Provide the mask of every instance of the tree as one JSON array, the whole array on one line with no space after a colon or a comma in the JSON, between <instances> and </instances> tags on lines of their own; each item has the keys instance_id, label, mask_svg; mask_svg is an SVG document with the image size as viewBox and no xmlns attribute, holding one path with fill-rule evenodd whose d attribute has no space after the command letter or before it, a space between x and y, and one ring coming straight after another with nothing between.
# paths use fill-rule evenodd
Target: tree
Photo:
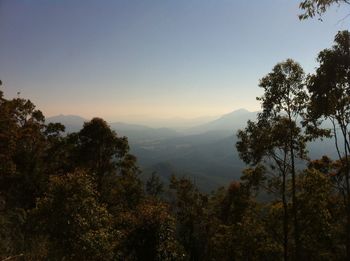
<instances>
[{"instance_id":1,"label":"tree","mask_svg":"<svg viewBox=\"0 0 350 261\"><path fill-rule=\"evenodd\" d=\"M6 99L0 90L0 203L0 248L1 256L6 255L16 256L23 253L26 244L25 239L26 237L24 229L27 221L27 212L35 206L36 198L41 197L46 190L48 185L50 164L53 160L50 156L49 150L55 140L59 137L63 127L61 124L53 124L45 125L43 115L30 100L18 98L12 99Z\"/></svg>"},{"instance_id":2,"label":"tree","mask_svg":"<svg viewBox=\"0 0 350 261\"><path fill-rule=\"evenodd\" d=\"M0 122L0 151L1 188L8 204L22 208L33 206L35 197L40 195L43 190L42 186L45 182L44 168L42 159L47 147L47 143L44 133L45 127L43 114L39 111L35 109L35 105L29 100L17 98L12 100L8 100L2 99L0 106L0 115L2 116Z\"/></svg>"},{"instance_id":3,"label":"tree","mask_svg":"<svg viewBox=\"0 0 350 261\"><path fill-rule=\"evenodd\" d=\"M31 101L19 98L6 100L0 90L0 258L14 258L23 256L27 259L39 260L44 259L57 260L66 259L70 260L123 259L127 256L123 250L123 242L131 242L133 238L139 238L136 245L142 241L136 234L153 222L149 229L150 234L159 236L151 245L158 255L172 261L178 257L182 258L181 250L173 240L175 235L174 221L164 205L159 200L147 205L143 203L144 194L142 184L138 177L139 170L136 164L136 157L130 154L127 138L119 137L112 131L104 120L96 118L86 123L80 132L63 136L64 126L58 123L45 124L45 118ZM143 243L138 246L127 248L138 255L142 255ZM159 214L164 218L158 220L154 217ZM127 225L129 220L137 220L129 223L131 228ZM162 243L160 238L165 238Z\"/></svg>"},{"instance_id":4,"label":"tree","mask_svg":"<svg viewBox=\"0 0 350 261\"><path fill-rule=\"evenodd\" d=\"M123 170L122 163L128 153L129 148L127 140L125 137L119 138L115 132L111 130L107 123L103 119L97 118L93 118L90 122L85 122L83 127L78 134L77 148L78 152L78 162L82 165L88 167L91 172L93 172L97 179L99 189L101 189L104 176L111 173L115 173L119 170Z\"/></svg>"},{"instance_id":5,"label":"tree","mask_svg":"<svg viewBox=\"0 0 350 261\"><path fill-rule=\"evenodd\" d=\"M344 196L344 205L346 208L346 214L347 218L346 225L346 240L347 258L350 259L350 165L349 159L350 153L350 68L350 33L347 31L340 31L335 37L335 43L332 48L321 51L318 56L319 67L317 69L315 74L311 75L308 79L308 89L311 95L308 111L308 121L313 125L315 129L319 127L321 122L326 119L330 121L332 125L330 131L334 139L335 145L342 168L338 176L342 182L342 190L340 191Z\"/></svg>"},{"instance_id":6,"label":"tree","mask_svg":"<svg viewBox=\"0 0 350 261\"><path fill-rule=\"evenodd\" d=\"M288 179L288 146L289 142L285 138L285 134L287 130L285 122L281 119L280 121L270 122L264 120L260 120L256 123L249 121L245 129L239 131L237 135L239 140L236 145L238 151L241 159L252 167L244 171L250 184L262 187L269 193L281 200L283 208L283 215L281 220L283 224L282 240L284 259L287 260L289 253L288 249L289 243L289 220L288 193L287 185Z\"/></svg>"},{"instance_id":7,"label":"tree","mask_svg":"<svg viewBox=\"0 0 350 261\"><path fill-rule=\"evenodd\" d=\"M273 71L263 78L260 82L260 87L264 88L265 92L263 96L258 99L262 101L263 110L261 117L267 120L274 120L282 115L286 115L285 119L287 128L286 137L288 141L288 148L290 160L290 171L292 179L292 204L294 228L294 238L296 258L300 258L301 252L299 238L299 233L297 214L296 181L295 158L305 159L306 157L305 145L303 141L305 140L301 129L296 125L298 122L306 107L306 103L308 98L305 88L304 81L304 74L303 70L299 64L288 58L286 61L278 64L273 68Z\"/></svg>"},{"instance_id":8,"label":"tree","mask_svg":"<svg viewBox=\"0 0 350 261\"><path fill-rule=\"evenodd\" d=\"M344 256L342 244L339 244L339 238L341 238L341 234L337 229L341 223L341 218L339 218L338 214L340 207L338 194L335 194L332 183L332 175L328 175L320 171L313 167L315 162L314 162L298 176L297 184L299 189L298 197L300 222L301 240L303 246L303 257L307 260L328 260L333 259L338 260L342 260Z\"/></svg>"},{"instance_id":9,"label":"tree","mask_svg":"<svg viewBox=\"0 0 350 261\"><path fill-rule=\"evenodd\" d=\"M175 192L175 201L172 205L174 214L177 221L177 229L179 240L182 244L188 256L189 260L203 260L205 256L205 249L207 238L207 231L205 227L206 222L205 213L205 206L207 202L207 197L203 195L189 179L183 177L179 178L172 176L171 178L169 187Z\"/></svg>"},{"instance_id":10,"label":"tree","mask_svg":"<svg viewBox=\"0 0 350 261\"><path fill-rule=\"evenodd\" d=\"M60 260L64 259L71 260L95 260L99 259L108 260L112 260L113 256L113 249L115 242L113 238L112 219L105 206L98 201L98 196L93 179L86 172L77 170L73 173L61 176L55 176L51 178L48 190L43 197L38 199L36 207L30 211L30 215L29 228L31 232L33 243L43 238L48 240L47 247L48 247L47 256L42 257L38 257L34 249L30 254L34 258Z\"/></svg>"},{"instance_id":11,"label":"tree","mask_svg":"<svg viewBox=\"0 0 350 261\"><path fill-rule=\"evenodd\" d=\"M231 182L227 188L220 188L211 195L208 204L208 224L209 228L208 239L208 251L204 260L281 260L283 250L281 251L281 245L273 238L272 234L267 225L272 223L275 229L280 220L271 219L267 214L268 212L264 205L257 202L251 192L250 182L246 180L239 182Z\"/></svg>"},{"instance_id":12,"label":"tree","mask_svg":"<svg viewBox=\"0 0 350 261\"><path fill-rule=\"evenodd\" d=\"M323 13L325 13L329 7L333 5L337 5L339 6L343 4L345 4L350 5L350 1L348 0L305 0L300 3L299 7L304 11L304 13L299 15L299 19L302 20L306 19L311 18L317 15L317 16L321 17Z\"/></svg>"},{"instance_id":13,"label":"tree","mask_svg":"<svg viewBox=\"0 0 350 261\"><path fill-rule=\"evenodd\" d=\"M83 168L87 170L90 174L96 178L97 185L97 189L101 195L101 200L106 203L110 211L117 212L125 207L130 208L134 208L138 203L142 196L143 191L141 183L138 177L139 171L136 162L136 157L130 154L128 141L126 137L119 137L109 126L103 119L97 118L93 118L90 122L85 122L83 128L76 134L72 134L67 137L68 141L66 147L69 151L68 155L71 166Z\"/></svg>"},{"instance_id":14,"label":"tree","mask_svg":"<svg viewBox=\"0 0 350 261\"><path fill-rule=\"evenodd\" d=\"M164 260L169 261L182 260L186 260L183 248L181 246L177 240L176 235L176 223L174 218L170 212L169 205L163 202L151 199L152 200L146 200L137 206L134 213L134 223L126 241L125 258L129 260Z\"/></svg>"},{"instance_id":15,"label":"tree","mask_svg":"<svg viewBox=\"0 0 350 261\"><path fill-rule=\"evenodd\" d=\"M259 86L264 89L264 95L256 99L261 101L263 111L259 114L257 123L249 122L245 130L238 132L238 138L237 147L240 156L245 162L254 166L260 163L270 166L270 170L265 169L271 173L272 181L277 181L277 187L281 184L281 191L284 213L284 258L287 259L288 235L288 209L287 190L288 174L291 174L292 184L292 210L294 230L295 253L297 257L301 254L299 239L299 233L297 215L296 178L295 162L296 158L302 159L306 159L305 138L303 131L297 124L301 117L305 109L305 104L307 100L307 95L304 84L304 73L299 64L288 58L286 61L277 64L269 74L261 79ZM279 174L277 179L273 173L276 168Z\"/></svg>"},{"instance_id":16,"label":"tree","mask_svg":"<svg viewBox=\"0 0 350 261\"><path fill-rule=\"evenodd\" d=\"M146 190L147 194L151 196L156 198L160 197L163 192L164 192L164 185L161 181L159 177L159 175L158 177L154 171L151 176L146 182Z\"/></svg>"}]
</instances>

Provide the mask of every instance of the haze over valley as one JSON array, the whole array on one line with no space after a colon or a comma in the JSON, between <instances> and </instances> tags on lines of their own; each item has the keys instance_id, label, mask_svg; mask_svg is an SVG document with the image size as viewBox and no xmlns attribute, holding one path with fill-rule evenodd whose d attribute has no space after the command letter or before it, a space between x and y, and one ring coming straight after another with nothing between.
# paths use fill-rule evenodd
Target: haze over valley
<instances>
[{"instance_id":1,"label":"haze over valley","mask_svg":"<svg viewBox=\"0 0 350 261\"><path fill-rule=\"evenodd\" d=\"M236 134L239 129L244 129L248 120L256 121L257 112L251 112L245 109L238 109L202 124L196 126L196 120L186 122L192 127L184 128L181 122L173 128L166 127L160 128L156 128L138 124L132 124L120 122L110 122L110 127L117 132L118 136L126 136L129 142L131 151L138 159L138 163L142 171L141 177L145 180L154 172L161 177L161 179L167 184L171 175L186 176L193 180L202 190L209 192L234 180L238 180L245 165L239 158L236 146L237 139ZM79 131L88 119L74 115L59 115L47 118L47 122L60 122L66 126L66 132L75 132ZM329 139L315 141L309 145L310 157L316 158L326 155L336 156L336 152L332 145L333 141Z\"/></svg>"}]
</instances>

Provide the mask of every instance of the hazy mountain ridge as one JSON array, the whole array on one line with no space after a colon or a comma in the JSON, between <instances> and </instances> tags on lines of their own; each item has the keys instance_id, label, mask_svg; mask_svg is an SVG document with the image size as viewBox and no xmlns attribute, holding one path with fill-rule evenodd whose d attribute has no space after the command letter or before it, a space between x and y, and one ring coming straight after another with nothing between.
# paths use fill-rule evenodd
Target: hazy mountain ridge
<instances>
[{"instance_id":1,"label":"hazy mountain ridge","mask_svg":"<svg viewBox=\"0 0 350 261\"><path fill-rule=\"evenodd\" d=\"M207 123L196 126L191 128L186 131L188 133L202 133L210 131L220 130L222 131L231 132L231 134L233 130L237 130L244 127L246 124L248 120L254 120L256 117L258 112L251 112L245 109L241 108L230 113L228 113L215 120L211 121Z\"/></svg>"},{"instance_id":2,"label":"hazy mountain ridge","mask_svg":"<svg viewBox=\"0 0 350 261\"><path fill-rule=\"evenodd\" d=\"M171 174L185 175L194 179L199 187L207 191L214 189L231 181L240 177L241 172L245 165L239 158L235 145L237 140L236 135L237 130L245 127L248 120L255 120L258 112L251 112L244 109L240 109L224 115L212 121L182 131L182 132L167 128L152 128L144 125L119 122L110 123L111 128L116 131L119 136L127 136L131 147L131 151L138 159L138 163L143 171L144 178L148 177L152 172L156 172L165 182L169 178ZM309 144L310 158L318 158L325 154L331 156L335 156L335 152L332 139L326 139L322 141L318 140ZM60 122L68 127L66 132L79 131L86 119L78 116L70 115L60 115L55 117L51 117L46 120L49 122Z\"/></svg>"},{"instance_id":3,"label":"hazy mountain ridge","mask_svg":"<svg viewBox=\"0 0 350 261\"><path fill-rule=\"evenodd\" d=\"M256 113L241 109L224 115L217 119L193 128L187 129L180 132L167 128L153 128L143 125L118 122L110 123L111 128L115 130L120 136L127 136L131 146L131 151L138 159L139 164L144 172L146 176L155 171L165 181L169 178L170 173L189 176L196 180L198 186L208 191L226 183L231 180L239 178L241 170L245 165L239 159L235 147L235 132L244 126L248 118L253 117ZM81 117L58 115L60 116L48 118L48 122L60 122L68 126L66 131L78 131L86 120ZM74 119L78 120L74 125Z\"/></svg>"},{"instance_id":4,"label":"hazy mountain ridge","mask_svg":"<svg viewBox=\"0 0 350 261\"><path fill-rule=\"evenodd\" d=\"M109 124L112 129L116 131L119 136L127 136L132 143L146 141L150 140L161 139L179 136L181 134L176 131L172 129L168 128L152 128L144 125L136 124L132 124L121 122L113 122ZM68 133L75 132L79 131L82 127L84 123L89 120L76 115L66 115L60 114L60 115L49 117L45 120L49 123L59 122L66 126L66 132Z\"/></svg>"}]
</instances>

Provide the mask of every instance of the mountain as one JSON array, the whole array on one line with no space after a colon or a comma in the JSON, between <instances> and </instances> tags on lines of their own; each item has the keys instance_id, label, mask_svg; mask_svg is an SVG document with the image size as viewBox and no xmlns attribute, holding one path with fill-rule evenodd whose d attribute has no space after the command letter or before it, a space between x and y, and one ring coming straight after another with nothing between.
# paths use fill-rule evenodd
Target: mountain
<instances>
[{"instance_id":1,"label":"mountain","mask_svg":"<svg viewBox=\"0 0 350 261\"><path fill-rule=\"evenodd\" d=\"M114 122L110 123L111 128L117 132L120 136L128 136L131 142L139 142L157 139L164 139L177 137L187 135L205 134L212 135L218 135L222 137L229 135L240 128L244 127L248 119L255 119L257 112L251 112L245 109L240 109L224 115L219 118L197 126L185 129L181 131L176 131L170 128L153 128L139 124L132 124L121 122ZM83 127L83 123L88 120L76 115L61 115L63 114L47 118L46 122L59 122L66 126L66 132L72 132L78 131Z\"/></svg>"},{"instance_id":2,"label":"mountain","mask_svg":"<svg viewBox=\"0 0 350 261\"><path fill-rule=\"evenodd\" d=\"M241 172L246 166L239 158L235 145L237 140L236 135L237 130L245 127L248 120L255 120L258 112L250 112L244 109L240 109L224 115L215 120L187 129L182 132L167 128L151 128L143 125L118 122L110 123L111 128L116 131L119 136L127 136L129 140L131 151L138 159L138 163L142 171L141 177L146 180L152 172L156 172L166 184L171 174L183 175L191 178L196 184L201 189L208 192L220 186L227 185L231 180L239 179ZM333 139L316 140L308 146L311 158L318 158L325 154L330 156L336 158ZM82 126L85 119L81 117L72 115L60 115L46 119L49 122L60 122L67 126L67 132L78 131Z\"/></svg>"},{"instance_id":3,"label":"mountain","mask_svg":"<svg viewBox=\"0 0 350 261\"><path fill-rule=\"evenodd\" d=\"M121 122L108 123L112 129L116 131L119 136L128 136L130 143L138 143L152 140L156 140L170 138L179 136L181 134L174 130L167 128L151 128L143 125L123 123ZM61 123L66 126L66 133L76 132L80 130L85 122L88 120L76 115L61 115L63 114L51 117L46 118L46 123L52 123L57 122Z\"/></svg>"},{"instance_id":4,"label":"mountain","mask_svg":"<svg viewBox=\"0 0 350 261\"><path fill-rule=\"evenodd\" d=\"M252 120L256 119L257 113L258 112L251 112L245 109L240 109L224 115L217 119L204 124L199 125L191 128L186 131L186 133L190 133L194 134L203 133L211 131L226 131L226 133L232 133L233 130L237 130L245 127L246 124L248 120Z\"/></svg>"},{"instance_id":5,"label":"mountain","mask_svg":"<svg viewBox=\"0 0 350 261\"><path fill-rule=\"evenodd\" d=\"M222 116L218 119L185 131L183 133L167 128L151 128L143 125L118 122L110 123L111 128L117 132L119 136L127 136L131 146L131 152L138 158L138 162L143 172L144 177L155 171L165 182L169 178L171 174L184 175L192 178L201 189L209 191L227 183L234 179L238 179L244 165L239 159L235 147L235 132L238 126L243 127L246 121L253 113L242 109ZM60 122L67 126L68 132L77 131L81 128L85 119L78 116L68 115L60 115L46 119L49 122Z\"/></svg>"}]
</instances>

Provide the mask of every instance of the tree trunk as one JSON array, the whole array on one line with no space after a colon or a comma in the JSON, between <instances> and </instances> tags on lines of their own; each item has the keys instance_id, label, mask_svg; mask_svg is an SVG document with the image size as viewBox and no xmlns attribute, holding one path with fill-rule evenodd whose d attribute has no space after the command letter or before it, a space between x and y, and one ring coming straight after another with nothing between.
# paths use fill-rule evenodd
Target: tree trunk
<instances>
[{"instance_id":1,"label":"tree trunk","mask_svg":"<svg viewBox=\"0 0 350 261\"><path fill-rule=\"evenodd\" d=\"M293 220L294 232L295 254L295 260L300 260L301 256L300 255L300 237L298 220L297 213L297 207L296 186L296 180L295 161L293 135L293 128L294 128L290 114L288 113L289 120L290 126L289 144L290 150L291 170L292 180L292 208Z\"/></svg>"},{"instance_id":2,"label":"tree trunk","mask_svg":"<svg viewBox=\"0 0 350 261\"><path fill-rule=\"evenodd\" d=\"M294 154L293 149L291 149L291 153L292 177L292 205L293 215L294 231L295 251L295 258L296 260L300 260L301 256L300 255L300 243L299 241L300 237L298 220L297 213L297 207L296 188L296 176L295 169Z\"/></svg>"},{"instance_id":3,"label":"tree trunk","mask_svg":"<svg viewBox=\"0 0 350 261\"><path fill-rule=\"evenodd\" d=\"M345 149L345 169L346 189L347 198L346 207L346 213L347 217L346 228L346 252L347 260L350 260L350 193L349 174L350 169L349 165L348 154L348 149L346 144L347 142L347 138L345 133L344 137Z\"/></svg>"},{"instance_id":4,"label":"tree trunk","mask_svg":"<svg viewBox=\"0 0 350 261\"><path fill-rule=\"evenodd\" d=\"M283 223L283 243L284 255L284 259L285 261L288 260L288 221L289 217L288 216L288 209L286 197L286 173L283 173L282 194L282 200L284 212Z\"/></svg>"}]
</instances>

